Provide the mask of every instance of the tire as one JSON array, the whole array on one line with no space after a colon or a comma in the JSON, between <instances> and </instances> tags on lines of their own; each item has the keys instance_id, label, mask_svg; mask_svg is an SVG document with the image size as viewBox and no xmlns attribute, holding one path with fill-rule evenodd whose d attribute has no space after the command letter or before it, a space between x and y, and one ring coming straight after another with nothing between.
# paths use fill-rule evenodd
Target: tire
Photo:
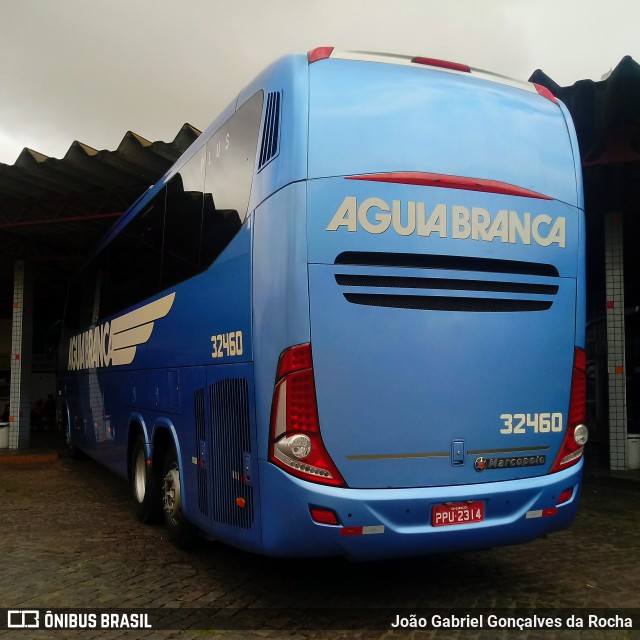
<instances>
[{"instance_id":1,"label":"tire","mask_svg":"<svg viewBox=\"0 0 640 640\"><path fill-rule=\"evenodd\" d=\"M150 464L148 464L146 445L143 435L138 434L131 452L130 480L132 495L134 500L136 517L143 523L159 522L161 520L162 506L157 480Z\"/></svg>"},{"instance_id":2,"label":"tire","mask_svg":"<svg viewBox=\"0 0 640 640\"><path fill-rule=\"evenodd\" d=\"M84 458L83 452L81 451L71 443L71 426L66 414L66 410L65 409L62 429L62 433L65 443L66 447L66 451L69 457L73 460L80 460Z\"/></svg>"},{"instance_id":3,"label":"tire","mask_svg":"<svg viewBox=\"0 0 640 640\"><path fill-rule=\"evenodd\" d=\"M178 459L175 446L171 445L167 452L165 460L161 493L165 524L169 538L174 545L180 548L187 548L191 546L196 536L196 531L193 525L185 519L182 510L181 486Z\"/></svg>"}]
</instances>

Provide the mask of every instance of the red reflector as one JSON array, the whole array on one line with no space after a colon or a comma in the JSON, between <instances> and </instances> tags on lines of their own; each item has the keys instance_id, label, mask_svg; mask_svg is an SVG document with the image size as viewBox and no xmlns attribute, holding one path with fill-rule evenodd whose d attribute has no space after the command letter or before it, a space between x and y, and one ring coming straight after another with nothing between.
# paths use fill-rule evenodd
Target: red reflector
<instances>
[{"instance_id":1,"label":"red reflector","mask_svg":"<svg viewBox=\"0 0 640 640\"><path fill-rule=\"evenodd\" d=\"M558 509L555 507L552 508L542 509L542 517L552 516L557 514Z\"/></svg>"},{"instance_id":2,"label":"red reflector","mask_svg":"<svg viewBox=\"0 0 640 640\"><path fill-rule=\"evenodd\" d=\"M471 70L469 66L462 64L439 59L417 56L410 61L413 63L427 65L446 69L469 73Z\"/></svg>"},{"instance_id":3,"label":"red reflector","mask_svg":"<svg viewBox=\"0 0 640 640\"><path fill-rule=\"evenodd\" d=\"M346 179L385 182L465 190L494 193L513 196L534 198L552 201L551 197L520 187L503 182L478 178L474 178L418 172L392 172L394 173L370 174L347 176Z\"/></svg>"},{"instance_id":4,"label":"red reflector","mask_svg":"<svg viewBox=\"0 0 640 640\"><path fill-rule=\"evenodd\" d=\"M317 61L329 58L334 50L334 47L318 47L308 52L308 63L310 64Z\"/></svg>"},{"instance_id":5,"label":"red reflector","mask_svg":"<svg viewBox=\"0 0 640 640\"><path fill-rule=\"evenodd\" d=\"M559 104L557 100L551 91L547 88L537 83L533 83L538 93L555 104Z\"/></svg>"},{"instance_id":6,"label":"red reflector","mask_svg":"<svg viewBox=\"0 0 640 640\"><path fill-rule=\"evenodd\" d=\"M311 517L316 523L330 525L338 525L339 523L336 513L332 510L311 507L310 509Z\"/></svg>"},{"instance_id":7,"label":"red reflector","mask_svg":"<svg viewBox=\"0 0 640 640\"><path fill-rule=\"evenodd\" d=\"M557 504L558 506L570 500L573 494L573 488L571 488L563 491L560 495L558 499Z\"/></svg>"}]
</instances>

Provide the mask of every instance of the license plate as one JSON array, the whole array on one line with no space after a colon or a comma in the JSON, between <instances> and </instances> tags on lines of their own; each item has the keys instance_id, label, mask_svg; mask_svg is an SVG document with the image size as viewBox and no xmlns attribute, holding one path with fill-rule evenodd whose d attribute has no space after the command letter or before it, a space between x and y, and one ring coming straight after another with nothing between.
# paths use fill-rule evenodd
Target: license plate
<instances>
[{"instance_id":1,"label":"license plate","mask_svg":"<svg viewBox=\"0 0 640 640\"><path fill-rule=\"evenodd\" d=\"M441 526L445 526L469 524L484 521L484 503L480 500L460 503L449 503L433 506L432 511L432 526L436 527Z\"/></svg>"}]
</instances>

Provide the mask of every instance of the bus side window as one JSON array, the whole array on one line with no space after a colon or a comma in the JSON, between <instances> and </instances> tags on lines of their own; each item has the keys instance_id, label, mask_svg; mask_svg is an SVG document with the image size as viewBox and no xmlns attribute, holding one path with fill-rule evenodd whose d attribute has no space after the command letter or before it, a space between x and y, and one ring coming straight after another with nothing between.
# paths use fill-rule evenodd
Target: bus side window
<instances>
[{"instance_id":1,"label":"bus side window","mask_svg":"<svg viewBox=\"0 0 640 640\"><path fill-rule=\"evenodd\" d=\"M78 330L91 322L91 307L90 303L92 291L90 279L87 271L83 271L72 280L68 293L65 314L65 324L68 329L73 330Z\"/></svg>"},{"instance_id":2,"label":"bus side window","mask_svg":"<svg viewBox=\"0 0 640 640\"><path fill-rule=\"evenodd\" d=\"M206 145L206 169L201 251L200 255L201 269L213 262L238 232L247 214L255 163L260 128L263 99L263 92L259 91L241 106L236 112L212 137Z\"/></svg>"},{"instance_id":3,"label":"bus side window","mask_svg":"<svg viewBox=\"0 0 640 640\"><path fill-rule=\"evenodd\" d=\"M167 186L167 191L162 271L162 285L163 289L194 276L201 270L200 259L200 240L202 232L202 225L205 179L205 147L198 151L170 181Z\"/></svg>"},{"instance_id":4,"label":"bus side window","mask_svg":"<svg viewBox=\"0 0 640 640\"><path fill-rule=\"evenodd\" d=\"M164 213L166 193L166 188L158 193L153 199L121 232L105 250L107 254L98 258L106 272L100 309L100 317L111 314L157 293L160 289L160 281L162 262L162 245L164 229Z\"/></svg>"},{"instance_id":5,"label":"bus side window","mask_svg":"<svg viewBox=\"0 0 640 640\"><path fill-rule=\"evenodd\" d=\"M96 313L103 318L131 306L199 273L211 265L239 231L246 216L252 184L262 114L263 92L259 91L244 104L180 170L128 224L96 260L102 279L100 290L93 289L87 301L81 324L96 321Z\"/></svg>"}]
</instances>

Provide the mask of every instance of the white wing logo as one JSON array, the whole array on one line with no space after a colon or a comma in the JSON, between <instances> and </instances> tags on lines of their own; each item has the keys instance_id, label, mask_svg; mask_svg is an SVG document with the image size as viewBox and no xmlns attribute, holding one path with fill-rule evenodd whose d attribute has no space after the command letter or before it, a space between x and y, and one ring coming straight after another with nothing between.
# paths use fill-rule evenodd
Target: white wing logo
<instances>
[{"instance_id":1,"label":"white wing logo","mask_svg":"<svg viewBox=\"0 0 640 640\"><path fill-rule=\"evenodd\" d=\"M92 328L71 338L69 345L68 370L79 370L103 367L112 365L117 366L131 364L135 358L137 347L146 343L152 335L155 321L165 317L172 308L176 296L174 292L166 296L114 319Z\"/></svg>"},{"instance_id":2,"label":"white wing logo","mask_svg":"<svg viewBox=\"0 0 640 640\"><path fill-rule=\"evenodd\" d=\"M146 343L149 339L153 331L155 321L166 316L171 309L175 298L175 292L153 302L112 320L110 330L110 345L109 352L111 356L111 365L126 365L132 362L136 354L137 346Z\"/></svg>"}]
</instances>

